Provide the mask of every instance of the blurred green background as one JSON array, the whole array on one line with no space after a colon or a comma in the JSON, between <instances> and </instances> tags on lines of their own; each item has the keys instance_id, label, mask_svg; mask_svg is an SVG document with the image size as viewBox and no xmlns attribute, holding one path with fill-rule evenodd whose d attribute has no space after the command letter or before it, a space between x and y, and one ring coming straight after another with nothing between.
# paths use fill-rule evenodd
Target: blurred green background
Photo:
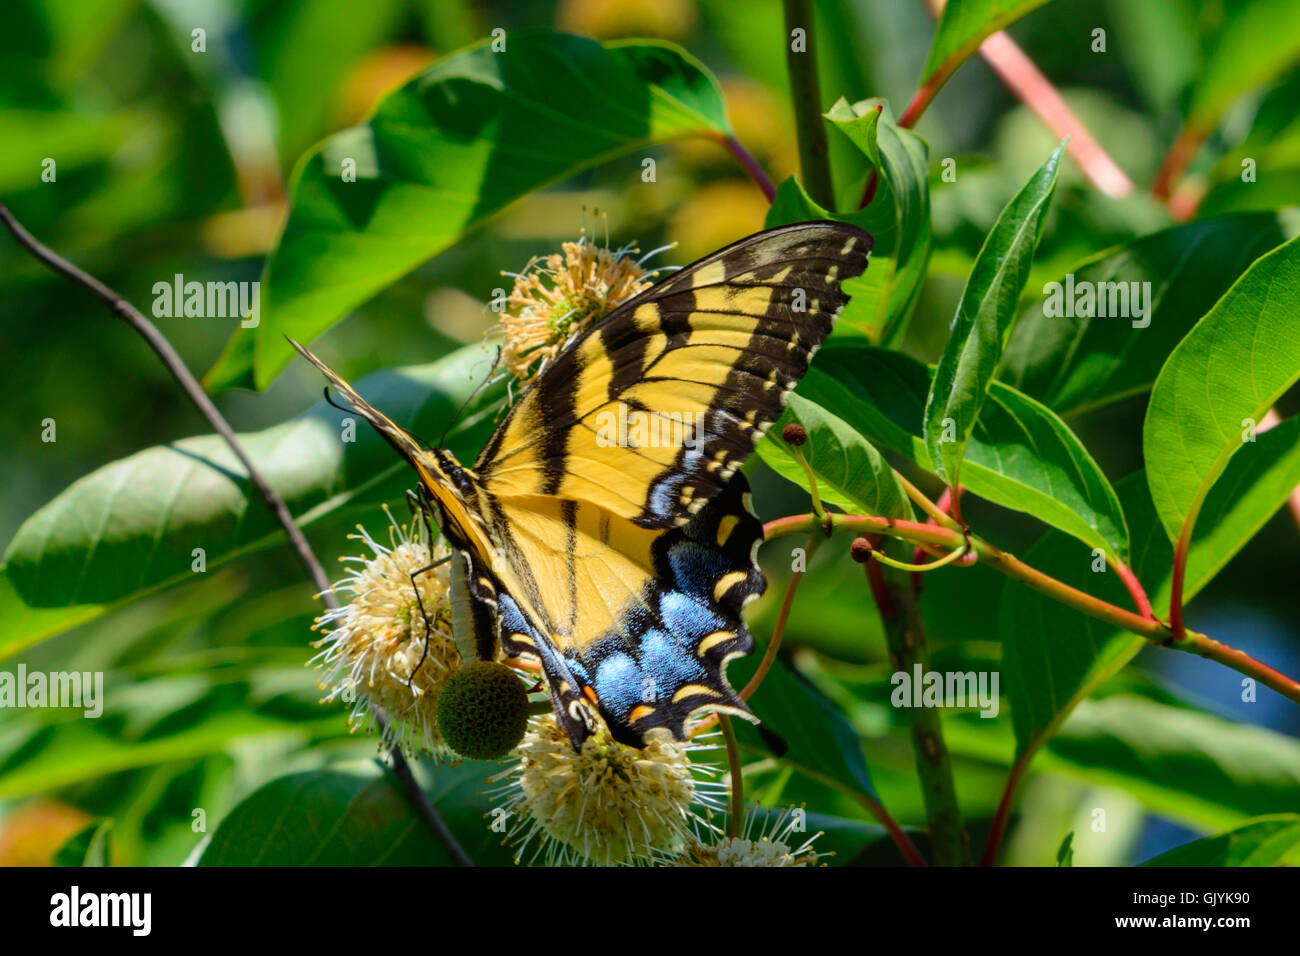
<instances>
[{"instance_id":1,"label":"blurred green background","mask_svg":"<svg viewBox=\"0 0 1300 956\"><path fill-rule=\"evenodd\" d=\"M35 235L149 312L153 283L183 272L187 279L256 280L284 220L286 182L300 153L327 135L364 119L379 97L432 62L493 30L548 26L598 38L661 37L681 44L719 76L737 136L780 183L798 162L787 88L780 3L775 0L501 2L178 0L12 0L0 42L0 198ZM295 559L277 548L82 625L19 654L29 669L106 670L111 703L104 719L89 723L55 712L0 715L0 864L48 854L48 844L99 817L113 817L114 856L120 863L179 864L196 846L191 808L205 807L210 827L241 798L279 774L374 752L374 741L347 737L341 710L320 707L306 657L314 604ZM421 364L482 337L492 320L483 305L508 271L574 237L597 209L607 215L612 245L678 243L658 261L683 263L762 227L767 203L718 144L694 140L648 150L660 170L655 189L638 189L640 157L625 156L525 201L355 310L313 347L350 379L394 365ZM0 345L6 390L0 425L0 541L8 541L25 517L83 474L143 448L207 431L148 348L85 293L52 276L5 236L0 241ZM1069 165L1034 273L1046 279L1110 245L1174 222L1144 191L1180 125L1187 86L1230 3L1165 0L1056 0L1010 30L1139 189L1121 201L1101 196ZM1001 207L1050 150L1056 139L977 57L962 67L917 126L931 148L935 252L907 349L933 362L974 256ZM924 822L910 752L888 705L888 665L877 619L860 588L860 570L828 547L803 586L787 639L802 667L857 692L850 708L883 802L903 824ZM1004 860L1041 864L1096 805L1112 808L1106 839L1075 838L1076 863L1130 863L1236 820L1230 809L1188 808L1174 774L1105 775L1060 757L1037 764ZM823 101L885 96L899 113L913 93L935 27L923 3L906 0L826 0L817 4ZM1297 526L1283 510L1195 602L1199 627L1292 673L1300 670ZM1294 110L1300 77L1286 72L1236 104L1194 168L1216 209L1275 208L1300 201ZM1300 712L1264 690L1257 704L1235 703L1239 676L1190 657L1146 651L1116 685L1153 698L1190 700L1210 713L1296 735ZM962 669L997 659L996 589L973 575L956 592L940 589L925 599L937 668ZM951 721L960 792L977 847L1005 780L1009 719L1005 706L995 728ZM296 414L320 397L319 376L296 362L264 393L225 391L215 400L238 431L259 430ZM1070 420L1113 482L1140 467L1143 396ZM160 317L156 322L197 375L214 364L237 320ZM1025 549L1043 528L1024 516L973 503L968 519L1004 548ZM1272 148L1279 186L1234 190L1235 150L1259 138ZM806 508L803 494L757 464L755 496L766 518ZM314 527L310 536L326 563L352 550L343 533L359 519L376 529L383 518L373 508ZM860 808L790 782L783 800L807 799L818 811L866 820ZM772 555L768 598L752 609L755 633L768 632L787 568ZM940 158L956 157L962 172L954 184L938 177ZM206 24L206 55L190 54L192 25ZM891 846L870 844L863 860L895 863ZM1092 30L1107 30L1110 55L1089 53ZM45 157L57 160L57 182L40 181ZM41 441L43 419L56 419L58 442Z\"/></svg>"}]
</instances>

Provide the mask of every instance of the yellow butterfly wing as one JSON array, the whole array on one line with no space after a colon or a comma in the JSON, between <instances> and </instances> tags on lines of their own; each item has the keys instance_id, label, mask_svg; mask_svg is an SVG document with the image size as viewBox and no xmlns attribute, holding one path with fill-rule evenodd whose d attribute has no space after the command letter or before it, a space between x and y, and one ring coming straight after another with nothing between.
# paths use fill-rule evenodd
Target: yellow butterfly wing
<instances>
[{"instance_id":1,"label":"yellow butterfly wing","mask_svg":"<svg viewBox=\"0 0 1300 956\"><path fill-rule=\"evenodd\" d=\"M686 718L702 707L749 715L724 678L726 660L753 648L739 609L766 586L753 558L763 530L748 506L748 485L736 470L772 423L847 299L839 283L864 271L872 239L858 228L838 223L805 223L756 234L695 263L627 303L568 346L519 400L474 465L481 512L498 552L493 568L499 592L508 596L500 637L508 653L534 652L543 657L559 712L576 743L583 735L573 701L593 703L618 738L638 744L649 729L662 726L681 738ZM616 427L638 413L658 425L639 430ZM637 437L663 438L665 421L672 440L636 445Z\"/></svg>"}]
</instances>

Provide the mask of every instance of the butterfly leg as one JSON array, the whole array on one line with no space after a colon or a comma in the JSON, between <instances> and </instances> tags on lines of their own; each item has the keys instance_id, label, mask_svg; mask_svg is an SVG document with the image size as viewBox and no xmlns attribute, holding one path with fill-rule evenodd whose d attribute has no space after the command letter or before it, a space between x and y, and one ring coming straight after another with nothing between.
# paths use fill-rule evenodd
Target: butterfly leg
<instances>
[{"instance_id":1,"label":"butterfly leg","mask_svg":"<svg viewBox=\"0 0 1300 956\"><path fill-rule=\"evenodd\" d=\"M423 602L416 578L420 575L435 569L451 559L450 555L410 572L409 576L425 628L424 644L421 657L408 677L408 688L412 686L413 679L427 659L430 636L433 632L433 626ZM427 490L421 485L417 491L407 490L406 499L414 520L421 522L423 526L425 539L432 555L433 543L435 539L429 519L432 504L429 500Z\"/></svg>"}]
</instances>

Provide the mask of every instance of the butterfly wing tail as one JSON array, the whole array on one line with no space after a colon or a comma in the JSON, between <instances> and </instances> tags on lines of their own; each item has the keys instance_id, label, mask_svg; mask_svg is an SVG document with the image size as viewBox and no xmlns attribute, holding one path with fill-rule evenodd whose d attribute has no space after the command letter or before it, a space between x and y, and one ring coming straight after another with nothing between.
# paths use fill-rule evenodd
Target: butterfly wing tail
<instances>
[{"instance_id":1,"label":"butterfly wing tail","mask_svg":"<svg viewBox=\"0 0 1300 956\"><path fill-rule=\"evenodd\" d=\"M363 417L400 453L419 468L419 464L428 454L411 433L372 406L342 377L305 347L291 338L286 337L291 345L323 374L329 382L344 398L354 411Z\"/></svg>"}]
</instances>

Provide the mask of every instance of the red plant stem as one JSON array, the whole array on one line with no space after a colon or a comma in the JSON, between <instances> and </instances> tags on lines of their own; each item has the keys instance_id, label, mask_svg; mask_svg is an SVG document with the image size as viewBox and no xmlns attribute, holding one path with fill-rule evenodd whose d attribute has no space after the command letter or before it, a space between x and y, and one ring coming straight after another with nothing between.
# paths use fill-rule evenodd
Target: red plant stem
<instances>
[{"instance_id":1,"label":"red plant stem","mask_svg":"<svg viewBox=\"0 0 1300 956\"><path fill-rule=\"evenodd\" d=\"M1154 615L1149 598L1133 571L1123 562L1116 558L1110 558L1109 562L1124 584L1140 614L1144 617L1154 619Z\"/></svg>"},{"instance_id":2,"label":"red plant stem","mask_svg":"<svg viewBox=\"0 0 1300 956\"><path fill-rule=\"evenodd\" d=\"M1158 646L1180 650L1213 660L1255 679L1296 703L1300 703L1300 682L1239 651L1203 635L1183 628L1181 632L1153 618L1147 618L1095 597L1041 572L980 538L951 529L939 528L917 522L873 516L835 515L835 526L863 534L886 534L914 543L934 544L949 550L960 549L968 539L979 560L1002 573L1014 578L1059 602L1120 629L1142 636ZM810 514L792 516L767 523L764 533L768 539L795 532L809 532L822 526L822 521Z\"/></svg>"},{"instance_id":3,"label":"red plant stem","mask_svg":"<svg viewBox=\"0 0 1300 956\"><path fill-rule=\"evenodd\" d=\"M855 792L852 796L874 816L883 827L902 854L909 866L918 867L926 867L927 863L911 840L879 802L867 794Z\"/></svg>"},{"instance_id":4,"label":"red plant stem","mask_svg":"<svg viewBox=\"0 0 1300 956\"><path fill-rule=\"evenodd\" d=\"M1196 154L1207 135L1207 131L1196 124L1188 123L1180 132L1170 147L1153 180L1151 190L1152 194L1161 200L1168 201L1171 197L1178 182Z\"/></svg>"},{"instance_id":5,"label":"red plant stem","mask_svg":"<svg viewBox=\"0 0 1300 956\"><path fill-rule=\"evenodd\" d=\"M865 185L863 193L858 206L859 209L863 209L873 201L878 187L878 171L873 169L869 175Z\"/></svg>"},{"instance_id":6,"label":"red plant stem","mask_svg":"<svg viewBox=\"0 0 1300 956\"><path fill-rule=\"evenodd\" d=\"M1016 759L1011 769L992 823L980 861L980 866L992 866L996 863L1011 811L1023 774L1029 763L1029 759L1036 751L1030 750Z\"/></svg>"},{"instance_id":7,"label":"red plant stem","mask_svg":"<svg viewBox=\"0 0 1300 956\"><path fill-rule=\"evenodd\" d=\"M750 177L760 189L770 204L774 199L777 192L770 178L752 154L732 135L725 135L717 134L714 138L735 157Z\"/></svg>"},{"instance_id":8,"label":"red plant stem","mask_svg":"<svg viewBox=\"0 0 1300 956\"><path fill-rule=\"evenodd\" d=\"M978 51L1013 93L1042 119L1058 138L1070 137L1069 151L1084 174L1101 192L1112 197L1120 197L1132 191L1133 183L1109 156L1065 102L1052 84L1007 33L1000 31L987 36ZM916 94L899 121L899 126L912 127L945 82L971 53L963 49L956 52ZM934 0L928 5L935 16L943 10L944 0Z\"/></svg>"},{"instance_id":9,"label":"red plant stem","mask_svg":"<svg viewBox=\"0 0 1300 956\"><path fill-rule=\"evenodd\" d=\"M1133 183L1109 156L1069 107L1050 81L1040 72L1032 61L1005 32L992 34L981 46L980 53L1008 87L1040 117L1058 138L1070 137L1069 151L1086 177L1105 195L1116 198L1126 195L1133 190Z\"/></svg>"},{"instance_id":10,"label":"red plant stem","mask_svg":"<svg viewBox=\"0 0 1300 956\"><path fill-rule=\"evenodd\" d=\"M952 489L946 486L935 504L939 511L946 514L951 514L951 508L953 501ZM912 572L912 583L914 594L919 595L923 588L923 572ZM918 544L914 549L913 556L913 563L922 563L927 553L926 549ZM938 525L938 521L931 515L925 523Z\"/></svg>"},{"instance_id":11,"label":"red plant stem","mask_svg":"<svg viewBox=\"0 0 1300 956\"><path fill-rule=\"evenodd\" d=\"M742 700L748 700L758 688L770 670L782 641L796 592L805 571L793 571L785 592L772 635L758 667L739 695ZM810 559L819 539L811 532L805 551L805 563Z\"/></svg>"},{"instance_id":12,"label":"red plant stem","mask_svg":"<svg viewBox=\"0 0 1300 956\"><path fill-rule=\"evenodd\" d=\"M1180 640L1185 636L1185 628L1183 616L1183 600L1186 564L1189 556L1192 529L1196 515L1194 510L1185 520L1175 549L1172 568L1170 606L1170 621L1169 628L1174 638Z\"/></svg>"}]
</instances>

